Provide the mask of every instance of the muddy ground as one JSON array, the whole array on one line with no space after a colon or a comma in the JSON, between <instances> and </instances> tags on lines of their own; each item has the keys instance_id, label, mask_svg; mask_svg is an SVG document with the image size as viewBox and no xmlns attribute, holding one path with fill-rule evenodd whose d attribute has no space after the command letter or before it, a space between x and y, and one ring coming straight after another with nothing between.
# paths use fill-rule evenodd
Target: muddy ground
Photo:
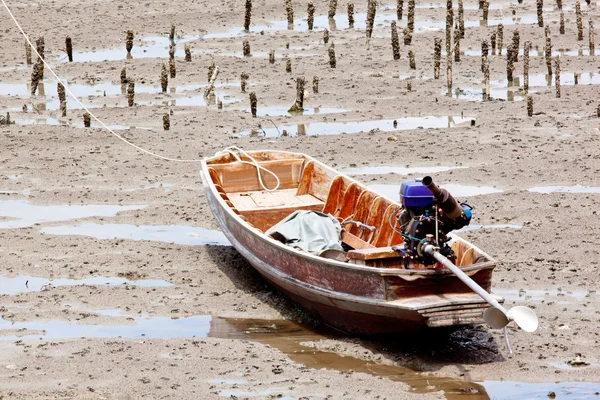
<instances>
[{"instance_id":1,"label":"muddy ground","mask_svg":"<svg viewBox=\"0 0 600 400\"><path fill-rule=\"evenodd\" d=\"M351 339L323 329L265 283L235 251L224 243L206 202L198 173L199 163L166 161L140 152L97 126L84 130L81 107L69 99L67 118L59 118L55 79L46 68L43 95L29 96L30 67L25 64L24 40L3 7L0 22L0 109L18 123L0 126L0 367L0 392L3 398L131 399L136 398L543 398L553 390L559 398L595 398L600 387L598 264L600 139L597 120L599 59L588 55L588 20L600 17L599 4L582 4L584 40L578 42L574 3L565 3L566 34L559 35L560 12L552 2L544 4L544 21L551 29L553 49L560 58L562 78L561 99L546 82L546 60L533 50L530 61L535 115L528 117L522 89L523 57L515 65L516 86L506 90L506 56L490 55L493 101L482 102L481 44L504 22L504 45L511 42L514 29L541 54L545 42L533 2L491 1L487 27L474 0L465 0L466 33L460 62L454 63L452 97L447 96L445 55L440 80L433 80L433 40L444 37L445 2L417 2L414 43L400 46L401 60L393 61L389 25L396 17L395 3L381 2L369 47L365 41L364 16L367 1L356 2L356 27L348 30L345 0L339 0L336 30L327 23L327 1L316 2L316 30L306 31L306 2L294 1L295 30L287 30L284 1L254 1L251 33L242 33L244 1L183 3L56 0L8 3L29 36L45 35L47 61L97 117L135 145L169 158L196 160L232 145L248 149L281 149L305 152L340 170L377 166L420 167L467 167L432 174L438 183L493 187L493 193L464 197L474 208L474 224L499 225L460 233L498 260L493 287L508 303L532 306L540 317L540 330L530 335L511 327L509 332L514 354L508 354L501 333L480 327L385 339ZM167 35L171 23L177 27L176 78L170 79L168 94L160 93L160 65L168 64ZM225 103L222 111L202 99L211 60L220 68L215 95ZM295 97L296 77L309 81L305 116L285 114ZM405 175L357 172L356 177L367 184L400 185ZM137 85L136 105L130 108L120 89L119 73L124 66ZM240 93L240 73L249 73L249 90L258 96L259 118L251 118L247 93ZM337 68L330 68L322 29L327 25L337 58ZM135 31L133 56L127 59L124 40L127 28ZM65 62L64 38L72 37L76 62ZM575 368L565 364L579 352L590 366ZM441 127L427 129L433 118L410 122L407 117L442 117ZM253 56L242 58L242 39L249 39ZM171 131L162 130L162 114L170 113ZM184 42L191 47L193 62L183 61ZM408 50L415 52L416 70L409 69ZM320 77L319 93L312 93L312 76ZM292 59L292 73L285 73L285 54ZM276 64L268 63L269 50L275 49ZM546 186L567 186L557 192ZM406 26L406 11L399 28Z\"/></svg>"}]
</instances>

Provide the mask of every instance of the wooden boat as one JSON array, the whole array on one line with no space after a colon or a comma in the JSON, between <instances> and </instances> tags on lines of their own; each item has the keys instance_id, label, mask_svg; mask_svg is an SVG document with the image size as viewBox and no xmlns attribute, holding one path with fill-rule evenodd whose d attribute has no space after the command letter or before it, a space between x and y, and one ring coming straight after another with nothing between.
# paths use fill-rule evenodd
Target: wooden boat
<instances>
[{"instance_id":1,"label":"wooden boat","mask_svg":"<svg viewBox=\"0 0 600 400\"><path fill-rule=\"evenodd\" d=\"M202 161L201 175L208 202L221 229L232 244L265 279L306 309L318 315L326 324L347 333L363 335L386 334L418 330L427 327L442 327L483 323L482 313L489 305L448 270L439 265L426 267L417 263L406 265L391 246L403 243L394 226L397 222L392 216L401 206L398 202L377 194L353 179L304 154L279 151L256 151L237 153L229 151L220 153ZM295 210L315 210L330 214L341 220L349 218L377 227L373 233L353 225L345 225L341 238L349 249L341 260L314 255L286 245L263 233ZM477 247L451 233L450 244L456 256L456 265L489 293L495 260ZM262 183L258 178L258 170L254 162L277 175L280 182L278 190L264 190L276 186L276 179L261 171ZM494 295L494 299L503 303L503 298Z\"/></svg>"}]
</instances>

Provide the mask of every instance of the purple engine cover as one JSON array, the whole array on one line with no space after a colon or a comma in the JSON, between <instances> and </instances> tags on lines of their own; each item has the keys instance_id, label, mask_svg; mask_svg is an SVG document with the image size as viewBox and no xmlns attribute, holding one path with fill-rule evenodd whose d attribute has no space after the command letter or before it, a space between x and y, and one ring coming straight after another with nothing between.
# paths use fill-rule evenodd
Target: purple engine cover
<instances>
[{"instance_id":1,"label":"purple engine cover","mask_svg":"<svg viewBox=\"0 0 600 400\"><path fill-rule=\"evenodd\" d=\"M433 202L434 197L428 188L423 185L421 179L416 179L403 182L400 189L400 198L402 205L406 208L425 208L431 205Z\"/></svg>"}]
</instances>

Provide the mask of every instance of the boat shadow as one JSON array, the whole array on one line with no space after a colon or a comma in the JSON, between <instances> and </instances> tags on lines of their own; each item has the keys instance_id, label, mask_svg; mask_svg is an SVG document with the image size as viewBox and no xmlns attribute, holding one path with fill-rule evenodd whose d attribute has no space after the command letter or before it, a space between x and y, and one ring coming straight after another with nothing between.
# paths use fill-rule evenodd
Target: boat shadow
<instances>
[{"instance_id":1,"label":"boat shadow","mask_svg":"<svg viewBox=\"0 0 600 400\"><path fill-rule=\"evenodd\" d=\"M392 363L416 371L435 371L452 364L463 373L465 379L469 380L468 372L462 364L474 365L491 363L504 361L503 351L492 332L482 325L447 328L436 328L418 332L393 335L362 337L350 337L341 332L326 326L278 291L270 286L242 255L232 247L216 246L207 246L209 256L217 267L232 281L236 288L252 295L280 312L286 320L294 321L304 329L309 330L320 337L345 342L351 341L354 347L358 346L371 353L382 357L386 363Z\"/></svg>"}]
</instances>

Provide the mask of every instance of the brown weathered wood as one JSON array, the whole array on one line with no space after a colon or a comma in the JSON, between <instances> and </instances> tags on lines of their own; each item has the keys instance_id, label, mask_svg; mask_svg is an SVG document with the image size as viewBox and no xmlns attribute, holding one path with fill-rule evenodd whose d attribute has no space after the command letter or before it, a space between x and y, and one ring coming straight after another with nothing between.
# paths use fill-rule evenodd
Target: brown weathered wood
<instances>
[{"instance_id":1,"label":"brown weathered wood","mask_svg":"<svg viewBox=\"0 0 600 400\"><path fill-rule=\"evenodd\" d=\"M240 213L246 217L248 221L252 223L256 228L264 232L279 222L292 213L297 210L306 210L321 211L323 203L321 203L313 205L308 205L289 207L267 208L262 208L251 210L240 211Z\"/></svg>"},{"instance_id":2,"label":"brown weathered wood","mask_svg":"<svg viewBox=\"0 0 600 400\"><path fill-rule=\"evenodd\" d=\"M255 191L264 189L260 184L256 166L249 164L238 162L234 162L227 164L221 164L211 165L211 169L217 174L223 188L227 193L232 192ZM297 188L299 177L301 167L304 161L303 159L287 159L283 160L263 161L258 163L260 166L276 174L280 181L279 189ZM277 183L274 177L269 173L261 171L262 181L267 188L271 189L275 187Z\"/></svg>"},{"instance_id":3,"label":"brown weathered wood","mask_svg":"<svg viewBox=\"0 0 600 400\"><path fill-rule=\"evenodd\" d=\"M352 259L365 260L369 260L378 259L399 257L399 254L390 247L381 247L379 248L368 248L362 249L352 250L347 253L347 257Z\"/></svg>"},{"instance_id":4,"label":"brown weathered wood","mask_svg":"<svg viewBox=\"0 0 600 400\"><path fill-rule=\"evenodd\" d=\"M355 206L358 198L364 189L357 183L353 182L346 189L343 195L341 204L339 206L339 211L334 215L342 220L344 220L353 215Z\"/></svg>"},{"instance_id":5,"label":"brown weathered wood","mask_svg":"<svg viewBox=\"0 0 600 400\"><path fill-rule=\"evenodd\" d=\"M323 213L335 215L338 209L338 205L341 199L342 193L343 195L342 189L344 181L344 176L338 175L332 180L328 194L326 198L324 207L323 208Z\"/></svg>"},{"instance_id":6,"label":"brown weathered wood","mask_svg":"<svg viewBox=\"0 0 600 400\"><path fill-rule=\"evenodd\" d=\"M374 246L365 241L364 241L353 234L347 231L343 230L341 236L342 242L343 242L355 249L363 249L374 248Z\"/></svg>"},{"instance_id":7,"label":"brown weathered wood","mask_svg":"<svg viewBox=\"0 0 600 400\"><path fill-rule=\"evenodd\" d=\"M308 194L310 188L310 184L312 180L312 176L314 171L314 161L311 160L305 164L302 173L299 184L298 185L297 194L301 195Z\"/></svg>"}]
</instances>

